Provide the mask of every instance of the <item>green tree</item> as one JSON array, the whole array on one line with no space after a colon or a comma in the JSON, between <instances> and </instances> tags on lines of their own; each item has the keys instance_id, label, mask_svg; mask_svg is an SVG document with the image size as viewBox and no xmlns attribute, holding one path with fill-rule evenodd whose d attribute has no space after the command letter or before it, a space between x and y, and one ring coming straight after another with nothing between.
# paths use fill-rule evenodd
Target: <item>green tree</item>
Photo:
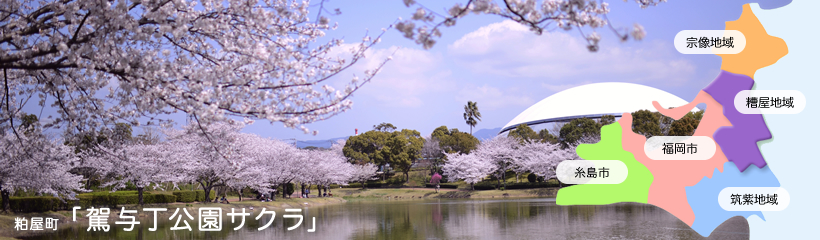
<instances>
[{"instance_id":1,"label":"green tree","mask_svg":"<svg viewBox=\"0 0 820 240\"><path fill-rule=\"evenodd\" d=\"M343 153L352 163L361 164L371 163L383 167L389 164L396 169L402 171L407 179L412 163L421 157L421 150L424 144L424 141L419 132L415 130L402 129L401 131L395 131L389 132L373 130L351 137L347 140L343 149Z\"/></svg>"},{"instance_id":2,"label":"green tree","mask_svg":"<svg viewBox=\"0 0 820 240\"><path fill-rule=\"evenodd\" d=\"M543 129L538 132L539 137L542 141L550 143L555 144L560 142L559 137L556 136L549 132L549 130L545 129Z\"/></svg>"},{"instance_id":3,"label":"green tree","mask_svg":"<svg viewBox=\"0 0 820 240\"><path fill-rule=\"evenodd\" d=\"M705 110L703 109L700 110L694 113L691 113L693 117L695 117L696 120L701 121L705 112Z\"/></svg>"},{"instance_id":4,"label":"green tree","mask_svg":"<svg viewBox=\"0 0 820 240\"><path fill-rule=\"evenodd\" d=\"M431 136L436 138L440 140L444 137L449 136L451 131L445 126L440 126L433 130L433 131L431 134Z\"/></svg>"},{"instance_id":5,"label":"green tree","mask_svg":"<svg viewBox=\"0 0 820 240\"><path fill-rule=\"evenodd\" d=\"M699 121L691 117L685 117L673 122L670 127L668 135L671 136L692 136L699 123Z\"/></svg>"},{"instance_id":6,"label":"green tree","mask_svg":"<svg viewBox=\"0 0 820 240\"><path fill-rule=\"evenodd\" d=\"M479 111L477 106L477 102L468 101L467 105L465 105L464 109L465 111L463 115L464 119L466 122L470 127L470 135L472 135L472 128L476 125L478 121L481 121L481 115Z\"/></svg>"},{"instance_id":7,"label":"green tree","mask_svg":"<svg viewBox=\"0 0 820 240\"><path fill-rule=\"evenodd\" d=\"M431 135L439 139L441 149L448 153L452 153L459 152L457 153L467 154L471 152L469 151L475 150L480 142L479 140L470 134L462 132L455 128L448 130L446 126L441 126L436 128Z\"/></svg>"},{"instance_id":8,"label":"green tree","mask_svg":"<svg viewBox=\"0 0 820 240\"><path fill-rule=\"evenodd\" d=\"M542 141L541 136L533 130L526 124L519 124L515 129L511 130L508 134L509 137L516 139L522 144Z\"/></svg>"},{"instance_id":9,"label":"green tree","mask_svg":"<svg viewBox=\"0 0 820 240\"><path fill-rule=\"evenodd\" d=\"M22 129L26 129L24 131L25 134L30 134L36 130L39 126L39 121L37 116L33 114L24 114L21 118L21 125L20 125Z\"/></svg>"},{"instance_id":10,"label":"green tree","mask_svg":"<svg viewBox=\"0 0 820 240\"><path fill-rule=\"evenodd\" d=\"M393 132L387 141L385 146L381 152L383 158L392 166L405 174L405 181L409 180L409 172L413 162L417 161L421 156L421 150L424 144L424 140L418 131L414 130L402 129L401 131Z\"/></svg>"},{"instance_id":11,"label":"green tree","mask_svg":"<svg viewBox=\"0 0 820 240\"><path fill-rule=\"evenodd\" d=\"M561 128L559 138L563 147L567 147L578 142L582 138L585 136L591 136L600 135L601 125L594 120L587 118L578 118L573 120L566 124Z\"/></svg>"},{"instance_id":12,"label":"green tree","mask_svg":"<svg viewBox=\"0 0 820 240\"><path fill-rule=\"evenodd\" d=\"M603 115L598 121L598 123L602 126L608 125L613 123L616 121L615 116L611 115Z\"/></svg>"},{"instance_id":13,"label":"green tree","mask_svg":"<svg viewBox=\"0 0 820 240\"><path fill-rule=\"evenodd\" d=\"M692 136L697 128L703 115L703 110L699 110L701 111L687 113L685 116L678 120L673 122L670 127L668 135L671 136Z\"/></svg>"},{"instance_id":14,"label":"green tree","mask_svg":"<svg viewBox=\"0 0 820 240\"><path fill-rule=\"evenodd\" d=\"M384 122L373 126L375 131L387 132L391 132L396 130L398 128L393 125L393 124Z\"/></svg>"},{"instance_id":15,"label":"green tree","mask_svg":"<svg viewBox=\"0 0 820 240\"><path fill-rule=\"evenodd\" d=\"M346 142L343 148L343 153L352 163L361 164L372 163L376 165L383 166L385 163L381 161L379 153L385 145L389 135L388 133L379 131L372 130L349 138Z\"/></svg>"},{"instance_id":16,"label":"green tree","mask_svg":"<svg viewBox=\"0 0 820 240\"><path fill-rule=\"evenodd\" d=\"M130 124L124 123L116 123L113 130L112 131L111 136L111 140L115 142L117 144L122 144L130 142L133 140L132 132L132 128Z\"/></svg>"},{"instance_id":17,"label":"green tree","mask_svg":"<svg viewBox=\"0 0 820 240\"><path fill-rule=\"evenodd\" d=\"M662 130L661 130L659 113L646 110L640 110L632 113L631 114L633 118L632 128L633 132L643 135L647 138L654 136L662 135Z\"/></svg>"},{"instance_id":18,"label":"green tree","mask_svg":"<svg viewBox=\"0 0 820 240\"><path fill-rule=\"evenodd\" d=\"M293 183L289 182L288 183L283 185L282 187L283 189L282 194L283 192L283 198L285 198L285 195L289 196L293 194L295 190L295 186Z\"/></svg>"}]
</instances>

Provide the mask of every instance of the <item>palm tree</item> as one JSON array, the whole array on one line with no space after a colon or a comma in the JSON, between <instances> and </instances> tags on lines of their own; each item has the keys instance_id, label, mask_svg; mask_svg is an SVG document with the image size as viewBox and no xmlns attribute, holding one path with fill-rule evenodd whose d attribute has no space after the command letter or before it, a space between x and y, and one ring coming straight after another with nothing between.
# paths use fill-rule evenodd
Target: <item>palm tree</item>
<instances>
[{"instance_id":1,"label":"palm tree","mask_svg":"<svg viewBox=\"0 0 820 240\"><path fill-rule=\"evenodd\" d=\"M479 111L477 106L477 102L468 101L467 106L466 104L464 108L465 112L463 116L466 122L470 127L470 133L472 136L472 129L476 124L477 126L477 122L481 120L481 115Z\"/></svg>"}]
</instances>

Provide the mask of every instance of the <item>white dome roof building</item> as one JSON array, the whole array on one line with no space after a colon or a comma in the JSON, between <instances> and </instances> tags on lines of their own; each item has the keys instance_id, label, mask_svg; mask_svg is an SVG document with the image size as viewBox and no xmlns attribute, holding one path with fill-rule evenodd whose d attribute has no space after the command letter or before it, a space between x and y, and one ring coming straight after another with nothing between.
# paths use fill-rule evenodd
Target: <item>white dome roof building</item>
<instances>
[{"instance_id":1,"label":"white dome roof building","mask_svg":"<svg viewBox=\"0 0 820 240\"><path fill-rule=\"evenodd\" d=\"M583 85L564 90L548 97L531 106L514 118L501 129L500 134L516 128L520 124L534 125L546 123L569 121L578 118L599 118L605 115L612 115L616 117L621 117L623 113L644 110L656 111L652 102L657 101L664 107L674 107L684 105L689 102L668 92L655 88L637 84L616 82L607 82Z\"/></svg>"}]
</instances>

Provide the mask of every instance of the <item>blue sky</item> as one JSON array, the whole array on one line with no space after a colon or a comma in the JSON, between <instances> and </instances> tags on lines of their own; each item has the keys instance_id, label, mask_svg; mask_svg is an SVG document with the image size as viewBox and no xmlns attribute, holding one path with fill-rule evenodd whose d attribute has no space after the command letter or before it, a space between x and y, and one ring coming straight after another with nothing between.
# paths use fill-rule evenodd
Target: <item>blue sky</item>
<instances>
[{"instance_id":1,"label":"blue sky","mask_svg":"<svg viewBox=\"0 0 820 240\"><path fill-rule=\"evenodd\" d=\"M443 29L443 36L432 49L426 51L394 29L389 30L374 50L369 65L395 51L393 59L373 81L354 95L354 109L328 120L307 125L310 129L319 131L318 136L306 135L302 131L288 129L277 123L258 122L245 131L283 139L324 139L351 135L357 127L360 132L372 129L373 125L387 121L401 128L417 129L425 136L441 125L468 131L469 127L462 118L463 108L467 101L477 101L483 117L474 130L501 127L529 106L563 89L589 83L602 82L631 82L659 88L689 101L719 73L721 59L714 55L684 55L675 51L672 40L680 30L718 30L726 28L724 22L736 20L740 16L742 5L750 1L672 0L643 10L635 2L609 1L611 12L608 16L614 27L630 27L637 22L644 26L648 36L643 40L620 43L608 29L598 30L603 37L600 52L589 53L576 30L568 32L561 30L538 36L517 25L491 15L471 15L459 20L456 26ZM384 1L331 1L324 6L331 9L340 8L343 14L330 19L339 23L339 29L328 33L328 37L342 37L348 42L358 41L368 29L372 35L401 17L408 20L416 8L406 8L400 0ZM418 1L428 7L443 10L460 1ZM764 10L785 5L791 1L760 1L760 5ZM591 100L585 95L566 102Z\"/></svg>"},{"instance_id":2,"label":"blue sky","mask_svg":"<svg viewBox=\"0 0 820 240\"><path fill-rule=\"evenodd\" d=\"M428 136L436 127L443 125L465 131L470 131L462 118L463 108L467 101L476 101L483 117L474 130L501 127L531 105L561 90L580 85L599 82L631 82L659 88L689 101L718 74L721 61L716 55L683 55L674 50L672 39L680 30L719 30L725 27L724 22L737 19L748 0L674 0L642 10L634 1L609 0L611 12L608 16L614 27L631 27L635 22L643 25L648 35L643 40L620 43L608 28L597 30L602 35L601 48L597 53L589 53L577 30L569 31L558 30L538 36L519 25L491 15L470 15L459 20L456 26L443 29L443 36L432 49L426 51L394 29L390 29L370 52L367 59L341 75L345 78L334 80L338 84L370 67L392 54L393 58L372 81L353 95L353 109L327 120L306 125L310 129L319 131L319 135L304 134L302 130L285 128L282 124L260 120L243 131L280 139L318 140L352 135L357 127L362 132L383 121L401 128L415 129ZM339 8L343 14L330 17L340 28L327 32L326 38L343 38L348 43L356 43L367 33L373 37L400 18L409 19L416 7L407 8L401 0L335 0L324 3L327 9ZM419 0L420 3L441 13L459 1L441 1ZM790 1L759 1L761 8L768 9L787 5ZM588 95L566 100L568 105L578 101L593 101ZM26 112L40 112L39 107L27 106ZM181 124L186 119L181 115L171 117Z\"/></svg>"}]
</instances>

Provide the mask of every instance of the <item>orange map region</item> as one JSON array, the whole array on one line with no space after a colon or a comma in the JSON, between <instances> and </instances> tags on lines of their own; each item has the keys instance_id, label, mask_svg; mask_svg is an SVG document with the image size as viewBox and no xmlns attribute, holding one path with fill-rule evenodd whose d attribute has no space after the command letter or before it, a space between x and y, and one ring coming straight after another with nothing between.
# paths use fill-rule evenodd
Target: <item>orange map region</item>
<instances>
[{"instance_id":1,"label":"orange map region","mask_svg":"<svg viewBox=\"0 0 820 240\"><path fill-rule=\"evenodd\" d=\"M715 154L710 160L652 160L645 155L644 148L646 138L642 135L632 132L632 115L626 112L619 121L622 127L623 146L625 150L632 153L637 161L646 166L654 177L648 193L648 203L655 205L664 209L691 226L695 219L694 213L688 202L686 194L685 187L697 184L704 176L711 177L715 168L722 172L724 163L728 161L718 145ZM715 101L708 93L701 90L694 100L689 104L671 109L665 109L656 102L652 103L660 113L678 120L698 104L703 103L707 105L707 109L704 113L702 120L695 131L694 136L706 136L711 137L718 128L731 125L723 114L723 106Z\"/></svg>"},{"instance_id":2,"label":"orange map region","mask_svg":"<svg viewBox=\"0 0 820 240\"><path fill-rule=\"evenodd\" d=\"M787 46L783 39L769 35L751 9L750 4L744 4L742 13L738 20L726 22L726 30L739 30L745 37L746 41L746 45L742 52L735 54L717 54L723 59L721 69L733 73L746 75L752 78L758 69L774 64L789 52Z\"/></svg>"}]
</instances>

